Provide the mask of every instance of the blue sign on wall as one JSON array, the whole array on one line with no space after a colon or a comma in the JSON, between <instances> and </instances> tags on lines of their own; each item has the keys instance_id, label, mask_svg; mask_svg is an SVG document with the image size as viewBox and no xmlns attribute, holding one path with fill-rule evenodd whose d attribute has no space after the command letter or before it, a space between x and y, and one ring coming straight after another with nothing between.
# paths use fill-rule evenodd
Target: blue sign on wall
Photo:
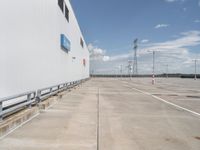
<instances>
[{"instance_id":1,"label":"blue sign on wall","mask_svg":"<svg viewBox=\"0 0 200 150\"><path fill-rule=\"evenodd\" d=\"M63 34L61 34L60 38L61 44L61 48L67 51L70 51L71 44L67 37Z\"/></svg>"}]
</instances>

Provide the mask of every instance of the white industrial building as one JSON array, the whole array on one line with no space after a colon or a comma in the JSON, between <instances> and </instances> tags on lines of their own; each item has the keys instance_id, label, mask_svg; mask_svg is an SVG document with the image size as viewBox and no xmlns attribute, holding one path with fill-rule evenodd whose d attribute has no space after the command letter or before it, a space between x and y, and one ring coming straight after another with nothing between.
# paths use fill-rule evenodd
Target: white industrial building
<instances>
[{"instance_id":1,"label":"white industrial building","mask_svg":"<svg viewBox=\"0 0 200 150\"><path fill-rule=\"evenodd\" d=\"M0 81L0 98L46 87L66 82L74 81L90 77L89 76L89 52L80 29L71 5L69 0L14 0L10 1L4 0L0 2Z\"/></svg>"}]
</instances>

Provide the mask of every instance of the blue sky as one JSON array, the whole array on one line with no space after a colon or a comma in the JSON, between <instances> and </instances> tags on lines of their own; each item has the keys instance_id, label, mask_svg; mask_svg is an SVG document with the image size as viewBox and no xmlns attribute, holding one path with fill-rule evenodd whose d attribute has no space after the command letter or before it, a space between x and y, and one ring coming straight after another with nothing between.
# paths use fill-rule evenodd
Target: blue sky
<instances>
[{"instance_id":1,"label":"blue sky","mask_svg":"<svg viewBox=\"0 0 200 150\"><path fill-rule=\"evenodd\" d=\"M162 73L166 70L164 66L169 65L169 72L193 73L192 65L194 65L192 59L200 59L200 0L122 0L71 0L72 5L91 53L91 68L95 70L96 73L116 73L119 65L123 65L123 70L125 74L126 72L127 61L132 58L132 43L135 38L139 39L138 60L140 73L151 73L152 67L151 62L152 57L148 51L153 49L158 51L156 59L157 64L156 69L156 73Z\"/></svg>"}]
</instances>

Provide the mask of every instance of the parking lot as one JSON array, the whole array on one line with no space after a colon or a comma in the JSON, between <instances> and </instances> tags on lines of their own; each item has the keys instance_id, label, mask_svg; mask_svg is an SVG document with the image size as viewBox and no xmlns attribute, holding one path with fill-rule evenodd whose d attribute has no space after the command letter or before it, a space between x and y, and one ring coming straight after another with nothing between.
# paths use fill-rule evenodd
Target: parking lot
<instances>
[{"instance_id":1,"label":"parking lot","mask_svg":"<svg viewBox=\"0 0 200 150\"><path fill-rule=\"evenodd\" d=\"M5 150L53 150L57 149L62 150L147 150L200 150L200 81L191 79L167 78L158 78L155 85L151 85L151 78L136 78L130 79L126 78L93 78L85 83L75 90L66 93L62 100L20 128L16 130L0 141L0 149Z\"/></svg>"}]
</instances>

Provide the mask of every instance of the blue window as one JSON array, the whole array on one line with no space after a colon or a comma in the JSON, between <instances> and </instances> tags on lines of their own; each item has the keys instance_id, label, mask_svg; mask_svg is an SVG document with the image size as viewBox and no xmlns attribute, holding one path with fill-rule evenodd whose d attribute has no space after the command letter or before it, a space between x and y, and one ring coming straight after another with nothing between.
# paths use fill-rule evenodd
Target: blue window
<instances>
[{"instance_id":1,"label":"blue window","mask_svg":"<svg viewBox=\"0 0 200 150\"><path fill-rule=\"evenodd\" d=\"M60 37L61 47L62 49L68 52L68 50L69 52L71 48L71 44L67 37L63 34L62 33Z\"/></svg>"}]
</instances>

